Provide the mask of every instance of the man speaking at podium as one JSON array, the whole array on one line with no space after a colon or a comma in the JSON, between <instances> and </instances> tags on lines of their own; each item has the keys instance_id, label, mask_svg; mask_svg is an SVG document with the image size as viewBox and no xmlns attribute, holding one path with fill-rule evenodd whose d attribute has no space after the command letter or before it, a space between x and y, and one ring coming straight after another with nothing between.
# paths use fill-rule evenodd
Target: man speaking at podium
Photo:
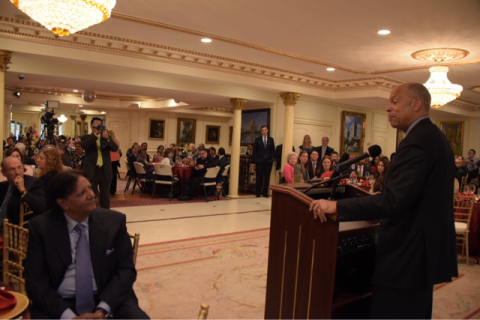
<instances>
[{"instance_id":1,"label":"man speaking at podium","mask_svg":"<svg viewBox=\"0 0 480 320\"><path fill-rule=\"evenodd\" d=\"M389 121L392 127L405 132L406 136L399 146L395 157L386 174L382 194L336 201L319 200L312 203L310 209L321 222L326 222L326 215L337 213L337 221L349 221L381 219L376 256L375 270L372 280L373 290L370 314L371 318L414 318L419 319L432 318L433 284L450 281L458 275L453 205L454 157L452 149L445 136L428 118L431 99L429 92L421 83L407 83L395 87L391 93L387 109Z\"/></svg>"}]
</instances>

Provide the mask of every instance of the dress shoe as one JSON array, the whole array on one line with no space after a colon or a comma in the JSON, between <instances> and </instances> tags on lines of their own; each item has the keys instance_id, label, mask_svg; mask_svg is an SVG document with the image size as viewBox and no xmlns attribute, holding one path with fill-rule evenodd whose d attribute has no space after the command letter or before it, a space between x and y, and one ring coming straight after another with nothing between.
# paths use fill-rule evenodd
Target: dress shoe
<instances>
[{"instance_id":1,"label":"dress shoe","mask_svg":"<svg viewBox=\"0 0 480 320\"><path fill-rule=\"evenodd\" d=\"M257 198L260 198L262 196L260 195L256 195Z\"/></svg>"},{"instance_id":2,"label":"dress shoe","mask_svg":"<svg viewBox=\"0 0 480 320\"><path fill-rule=\"evenodd\" d=\"M263 197L268 198L269 198L269 197L268 193L267 195L263 195Z\"/></svg>"}]
</instances>

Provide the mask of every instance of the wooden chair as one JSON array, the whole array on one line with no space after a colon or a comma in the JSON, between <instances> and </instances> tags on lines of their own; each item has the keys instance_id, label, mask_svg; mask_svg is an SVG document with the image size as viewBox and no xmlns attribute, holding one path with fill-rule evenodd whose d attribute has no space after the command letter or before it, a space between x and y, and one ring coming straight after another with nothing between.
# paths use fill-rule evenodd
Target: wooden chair
<instances>
[{"instance_id":1,"label":"wooden chair","mask_svg":"<svg viewBox=\"0 0 480 320\"><path fill-rule=\"evenodd\" d=\"M199 313L198 319L200 320L207 319L210 305L206 303L202 303L201 306Z\"/></svg>"},{"instance_id":2,"label":"wooden chair","mask_svg":"<svg viewBox=\"0 0 480 320\"><path fill-rule=\"evenodd\" d=\"M20 205L20 213L19 222L19 226L24 227L27 223L28 225L28 221L25 221L25 217L33 214L33 212L27 204L22 202Z\"/></svg>"},{"instance_id":3,"label":"wooden chair","mask_svg":"<svg viewBox=\"0 0 480 320\"><path fill-rule=\"evenodd\" d=\"M462 177L462 178L459 191L460 193L463 192L464 184L465 186L468 182L468 174L464 177Z\"/></svg>"},{"instance_id":4,"label":"wooden chair","mask_svg":"<svg viewBox=\"0 0 480 320\"><path fill-rule=\"evenodd\" d=\"M466 255L467 266L469 263L469 254L468 239L470 227L470 223L471 217L473 211L475 200L475 196L454 195L454 215L456 234L456 239L461 241L462 245L462 257L465 253Z\"/></svg>"},{"instance_id":5,"label":"wooden chair","mask_svg":"<svg viewBox=\"0 0 480 320\"><path fill-rule=\"evenodd\" d=\"M8 219L4 219L4 233L3 238L4 242L3 247L3 281L5 285L10 285L10 280L14 279L19 282L21 292L25 294L25 285L23 261L26 257L28 240L28 230L19 226L9 223Z\"/></svg>"},{"instance_id":6,"label":"wooden chair","mask_svg":"<svg viewBox=\"0 0 480 320\"><path fill-rule=\"evenodd\" d=\"M207 194L206 187L215 187L216 189L216 178L220 169L220 167L216 166L217 167L207 168L206 172L203 178L202 179L201 186L203 186L206 202L208 202L208 198ZM217 195L217 199L220 200L219 195L218 193ZM205 179L211 180L209 182L205 181Z\"/></svg>"},{"instance_id":7,"label":"wooden chair","mask_svg":"<svg viewBox=\"0 0 480 320\"><path fill-rule=\"evenodd\" d=\"M140 237L140 233L135 233L134 235L130 234L129 234L131 241L132 239L133 255L133 261L135 265L136 263L136 262L138 251L139 241Z\"/></svg>"}]
</instances>

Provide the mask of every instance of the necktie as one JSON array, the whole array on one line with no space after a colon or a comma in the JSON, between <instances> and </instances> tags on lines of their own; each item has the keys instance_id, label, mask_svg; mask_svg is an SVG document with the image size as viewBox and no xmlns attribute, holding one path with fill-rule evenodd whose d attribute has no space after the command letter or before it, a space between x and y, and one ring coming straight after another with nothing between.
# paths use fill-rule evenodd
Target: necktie
<instances>
[{"instance_id":1,"label":"necktie","mask_svg":"<svg viewBox=\"0 0 480 320\"><path fill-rule=\"evenodd\" d=\"M322 160L325 155L326 147L322 146Z\"/></svg>"},{"instance_id":2,"label":"necktie","mask_svg":"<svg viewBox=\"0 0 480 320\"><path fill-rule=\"evenodd\" d=\"M0 226L3 225L3 220L8 217L7 216L8 211L7 209L9 201L13 193L14 188L13 187L9 185L7 192L1 207L0 208Z\"/></svg>"},{"instance_id":3,"label":"necktie","mask_svg":"<svg viewBox=\"0 0 480 320\"><path fill-rule=\"evenodd\" d=\"M266 150L267 141L265 137L264 138L264 146Z\"/></svg>"},{"instance_id":4,"label":"necktie","mask_svg":"<svg viewBox=\"0 0 480 320\"><path fill-rule=\"evenodd\" d=\"M101 151L101 136L99 136L97 140L97 149L98 153L97 164L100 168L101 167L103 166L103 157Z\"/></svg>"},{"instance_id":5,"label":"necktie","mask_svg":"<svg viewBox=\"0 0 480 320\"><path fill-rule=\"evenodd\" d=\"M75 281L76 287L76 310L78 315L80 315L93 312L94 308L93 281L92 267L91 262L89 245L87 240L86 227L79 223L75 227L75 229L79 235L76 247L76 277Z\"/></svg>"}]
</instances>

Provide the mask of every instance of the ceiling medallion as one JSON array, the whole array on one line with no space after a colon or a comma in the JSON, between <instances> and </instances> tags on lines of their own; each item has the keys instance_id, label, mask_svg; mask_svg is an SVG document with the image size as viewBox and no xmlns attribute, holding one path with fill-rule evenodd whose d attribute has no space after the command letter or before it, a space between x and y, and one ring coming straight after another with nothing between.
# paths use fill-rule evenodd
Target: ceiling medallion
<instances>
[{"instance_id":1,"label":"ceiling medallion","mask_svg":"<svg viewBox=\"0 0 480 320\"><path fill-rule=\"evenodd\" d=\"M463 89L462 85L452 84L447 77L448 67L444 67L440 66L440 63L461 59L467 56L470 52L460 49L439 48L433 49L422 50L412 53L413 59L435 62L439 64L439 66L430 68L429 70L431 74L429 79L424 85L430 93L431 97L431 107L438 108L458 98Z\"/></svg>"},{"instance_id":2,"label":"ceiling medallion","mask_svg":"<svg viewBox=\"0 0 480 320\"><path fill-rule=\"evenodd\" d=\"M92 90L86 90L82 95L84 101L89 103L93 103L95 101L96 97L96 93Z\"/></svg>"},{"instance_id":3,"label":"ceiling medallion","mask_svg":"<svg viewBox=\"0 0 480 320\"><path fill-rule=\"evenodd\" d=\"M30 17L44 26L58 36L68 36L71 34L107 20L111 15L111 11L116 4L116 0L10 0L15 6Z\"/></svg>"}]
</instances>

